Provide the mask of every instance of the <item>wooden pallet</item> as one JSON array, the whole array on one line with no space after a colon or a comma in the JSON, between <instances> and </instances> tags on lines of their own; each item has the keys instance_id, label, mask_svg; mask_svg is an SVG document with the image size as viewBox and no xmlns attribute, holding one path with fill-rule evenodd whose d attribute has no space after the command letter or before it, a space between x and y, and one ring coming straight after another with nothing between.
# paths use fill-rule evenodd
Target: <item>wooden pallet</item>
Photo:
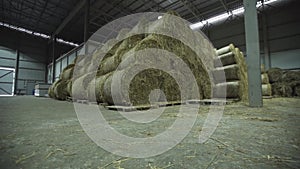
<instances>
[{"instance_id":1,"label":"wooden pallet","mask_svg":"<svg viewBox=\"0 0 300 169\"><path fill-rule=\"evenodd\" d=\"M159 106L157 107L165 107L177 105L185 104L185 102L179 101L173 101L169 102L158 102L154 103Z\"/></svg>"},{"instance_id":2,"label":"wooden pallet","mask_svg":"<svg viewBox=\"0 0 300 169\"><path fill-rule=\"evenodd\" d=\"M230 104L234 102L233 100L226 100L210 99L206 99L202 100L188 100L187 99L186 104L193 104L208 105L221 105Z\"/></svg>"},{"instance_id":3,"label":"wooden pallet","mask_svg":"<svg viewBox=\"0 0 300 169\"><path fill-rule=\"evenodd\" d=\"M67 98L66 96L66 101L70 102L74 102L76 100L74 99L73 98L68 96Z\"/></svg>"},{"instance_id":4,"label":"wooden pallet","mask_svg":"<svg viewBox=\"0 0 300 169\"><path fill-rule=\"evenodd\" d=\"M78 103L87 104L89 103L88 100L82 100L78 99L76 102Z\"/></svg>"},{"instance_id":5,"label":"wooden pallet","mask_svg":"<svg viewBox=\"0 0 300 169\"><path fill-rule=\"evenodd\" d=\"M147 110L151 108L157 108L157 106L155 105L148 105L132 106L124 106L113 105L109 106L106 106L104 107L110 110L113 110L127 112L139 110Z\"/></svg>"}]
</instances>

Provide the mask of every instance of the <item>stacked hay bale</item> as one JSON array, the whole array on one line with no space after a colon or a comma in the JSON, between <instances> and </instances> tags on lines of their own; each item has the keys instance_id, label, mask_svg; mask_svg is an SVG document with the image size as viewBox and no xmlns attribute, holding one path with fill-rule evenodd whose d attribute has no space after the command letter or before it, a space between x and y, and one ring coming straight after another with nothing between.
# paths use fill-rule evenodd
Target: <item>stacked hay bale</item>
<instances>
[{"instance_id":1,"label":"stacked hay bale","mask_svg":"<svg viewBox=\"0 0 300 169\"><path fill-rule=\"evenodd\" d=\"M214 88L214 92L217 97L220 90L221 89L225 87L227 92L225 97L228 98L233 99L237 99L243 101L247 101L248 99L248 86L247 69L244 57L242 52L237 48L235 48L233 44L224 47L217 50L216 51L216 52L218 59L215 59L214 63L215 69L213 73L216 85ZM219 75L221 71L225 72L225 79L220 78L221 76Z\"/></svg>"},{"instance_id":2,"label":"stacked hay bale","mask_svg":"<svg viewBox=\"0 0 300 169\"><path fill-rule=\"evenodd\" d=\"M272 68L267 71L267 72L272 88L272 94L275 96L289 97L296 96L300 96L300 71L282 70L284 69L276 68Z\"/></svg>"},{"instance_id":3,"label":"stacked hay bale","mask_svg":"<svg viewBox=\"0 0 300 169\"><path fill-rule=\"evenodd\" d=\"M261 65L261 74L262 90L262 95L265 96L272 96L272 88L270 83L269 82L269 78L267 73L266 73L264 65Z\"/></svg>"},{"instance_id":4,"label":"stacked hay bale","mask_svg":"<svg viewBox=\"0 0 300 169\"><path fill-rule=\"evenodd\" d=\"M74 68L75 64L71 64L64 68L58 80L52 84L48 91L48 95L52 98L54 98L60 100L65 100L67 96L72 96L72 91L71 93L72 85L72 80Z\"/></svg>"},{"instance_id":5,"label":"stacked hay bale","mask_svg":"<svg viewBox=\"0 0 300 169\"><path fill-rule=\"evenodd\" d=\"M149 104L149 94L154 90L159 89L163 91L165 97L161 96L158 101L163 101L164 97L169 101L178 101L190 99L200 99L194 97L198 94L201 99L211 97L212 84L210 78L209 72L213 69L208 66L213 65L213 61L215 54L212 47L202 34L195 32L190 29L188 24L181 22L173 22L169 20L169 13L160 19L152 22L148 22L142 21L130 30L127 29L120 32L116 39L112 39L108 41L100 47L91 55L86 56L82 59L77 59L75 71L72 80L72 92L68 93L61 90L63 96L70 95L75 99L83 99L117 105L140 105ZM179 72L176 68L182 66L178 63L174 63L163 55L158 55L155 60L148 59L138 53L143 50L155 48L167 51L176 55L188 66L195 77L199 92L195 94L195 86L189 83L187 88L191 91L187 98L181 98L181 92L179 86L173 77L166 72L159 69L147 69L140 72L131 79L128 78L132 69L146 65L161 63L165 63L166 70L175 74L179 77L185 78L185 72ZM129 88L127 89L128 95L120 90L117 97L113 96L112 87L119 84L113 82L114 78L118 80L123 84L129 84ZM194 42L193 46L197 46L195 51L186 42L190 41L192 37L197 37L201 41ZM171 35L180 35L184 40L180 41ZM161 31L169 32L172 34L157 34L152 32L159 32ZM63 79L60 80L54 84L62 84ZM151 30L152 33L145 33L144 30ZM182 32L174 33L174 29ZM63 100L63 97L58 98ZM62 74L66 73L65 70Z\"/></svg>"}]
</instances>

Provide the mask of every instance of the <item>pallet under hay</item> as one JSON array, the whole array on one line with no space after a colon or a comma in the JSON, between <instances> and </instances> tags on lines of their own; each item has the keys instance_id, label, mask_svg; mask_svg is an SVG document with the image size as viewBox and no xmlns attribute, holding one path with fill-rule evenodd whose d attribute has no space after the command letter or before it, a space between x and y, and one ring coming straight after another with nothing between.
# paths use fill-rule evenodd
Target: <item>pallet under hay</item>
<instances>
[{"instance_id":1,"label":"pallet under hay","mask_svg":"<svg viewBox=\"0 0 300 169\"><path fill-rule=\"evenodd\" d=\"M66 99L66 101L71 102L76 102L76 100L71 97L67 96Z\"/></svg>"},{"instance_id":2,"label":"pallet under hay","mask_svg":"<svg viewBox=\"0 0 300 169\"><path fill-rule=\"evenodd\" d=\"M210 99L205 99L203 100L190 100L186 101L186 104L193 104L208 105L226 105L231 104L236 101L234 100L226 100Z\"/></svg>"},{"instance_id":3,"label":"pallet under hay","mask_svg":"<svg viewBox=\"0 0 300 169\"><path fill-rule=\"evenodd\" d=\"M158 106L156 105L147 105L131 106L120 106L112 105L110 106L105 106L106 109L111 110L120 111L127 112L141 110L147 110L151 108L158 108Z\"/></svg>"},{"instance_id":4,"label":"pallet under hay","mask_svg":"<svg viewBox=\"0 0 300 169\"><path fill-rule=\"evenodd\" d=\"M177 105L185 104L185 102L179 101L172 101L170 102L156 102L155 104L159 105L157 106L160 107L165 107Z\"/></svg>"},{"instance_id":5,"label":"pallet under hay","mask_svg":"<svg viewBox=\"0 0 300 169\"><path fill-rule=\"evenodd\" d=\"M88 100L82 100L78 99L76 102L78 103L87 104L89 103Z\"/></svg>"}]
</instances>

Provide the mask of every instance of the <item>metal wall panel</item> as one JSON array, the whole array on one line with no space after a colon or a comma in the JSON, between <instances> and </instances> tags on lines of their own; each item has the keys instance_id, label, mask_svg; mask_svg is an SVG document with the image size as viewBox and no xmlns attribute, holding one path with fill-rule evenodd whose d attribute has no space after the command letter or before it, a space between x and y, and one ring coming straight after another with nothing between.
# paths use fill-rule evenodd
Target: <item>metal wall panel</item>
<instances>
[{"instance_id":1,"label":"metal wall panel","mask_svg":"<svg viewBox=\"0 0 300 169\"><path fill-rule=\"evenodd\" d=\"M55 79L58 79L61 71L61 61L57 61L55 64Z\"/></svg>"},{"instance_id":2,"label":"metal wall panel","mask_svg":"<svg viewBox=\"0 0 300 169\"><path fill-rule=\"evenodd\" d=\"M61 71L68 65L68 58L66 57L62 59L61 62L62 66L62 70Z\"/></svg>"},{"instance_id":3,"label":"metal wall panel","mask_svg":"<svg viewBox=\"0 0 300 169\"><path fill-rule=\"evenodd\" d=\"M299 69L300 61L300 57L299 52L300 54L300 49L296 49L298 50L292 50L279 52L271 53L272 60L271 65L273 67L278 67L284 69Z\"/></svg>"}]
</instances>

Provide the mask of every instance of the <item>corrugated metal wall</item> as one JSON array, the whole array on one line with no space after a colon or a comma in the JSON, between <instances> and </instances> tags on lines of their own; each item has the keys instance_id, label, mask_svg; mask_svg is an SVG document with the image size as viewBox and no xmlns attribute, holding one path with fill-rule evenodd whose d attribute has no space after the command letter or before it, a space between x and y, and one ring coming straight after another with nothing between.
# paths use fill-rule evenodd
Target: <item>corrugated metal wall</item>
<instances>
[{"instance_id":1,"label":"corrugated metal wall","mask_svg":"<svg viewBox=\"0 0 300 169\"><path fill-rule=\"evenodd\" d=\"M18 79L14 81L17 85L15 89L15 93L31 95L33 91L35 83L39 82L46 83L46 76L48 61L53 56L49 54L52 49L48 50L48 39L45 39L20 32L3 27L0 27L0 67L14 68L16 71L16 76ZM61 54L71 49L70 46L66 46L62 44L57 44L58 49L56 52L56 58ZM19 54L19 61L17 65L17 54Z\"/></svg>"}]
</instances>

